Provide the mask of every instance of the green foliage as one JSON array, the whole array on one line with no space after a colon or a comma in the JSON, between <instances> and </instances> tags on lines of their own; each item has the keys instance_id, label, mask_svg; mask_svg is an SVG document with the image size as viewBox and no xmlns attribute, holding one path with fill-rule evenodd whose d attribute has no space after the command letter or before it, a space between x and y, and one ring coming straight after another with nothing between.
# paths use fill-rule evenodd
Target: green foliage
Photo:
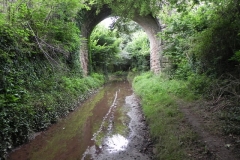
<instances>
[{"instance_id":1,"label":"green foliage","mask_svg":"<svg viewBox=\"0 0 240 160\"><path fill-rule=\"evenodd\" d=\"M131 39L131 35L140 30L141 30L141 27L135 22L130 19L125 18L121 17L115 17L114 21L112 23L109 27L111 29L115 29L119 32L117 32L117 36L121 37L122 36L126 37L127 39Z\"/></svg>"},{"instance_id":2,"label":"green foliage","mask_svg":"<svg viewBox=\"0 0 240 160\"><path fill-rule=\"evenodd\" d=\"M187 153L184 152L185 144L187 144L186 139L190 132L191 131L185 130L183 131L179 130L179 123L182 119L182 113L178 109L176 102L177 96L178 96L190 99L194 97L192 93L188 90L187 83L183 81L175 80L170 80L158 75L158 76L154 75L151 73L144 73L139 76L135 77L133 83L133 87L136 94L140 96L142 103L143 111L149 125L150 129L150 133L154 140L155 144L157 150L156 159L172 159L176 160L187 159ZM188 137L189 140L193 139L195 137Z\"/></svg>"},{"instance_id":3,"label":"green foliage","mask_svg":"<svg viewBox=\"0 0 240 160\"><path fill-rule=\"evenodd\" d=\"M9 33L9 38L15 39L13 46L24 46L25 52L28 52L28 54L41 53L48 59L51 60L58 58L57 57L62 55L67 56L71 53L76 51L79 47L79 29L76 27L74 19L78 9L81 7L77 0L71 1L53 1L49 2L45 1L33 0L31 1L21 1L11 2L5 7L9 9L4 12L5 17L2 17L1 21L5 21L4 22L1 27L1 32ZM19 49L23 50L22 48Z\"/></svg>"},{"instance_id":4,"label":"green foliage","mask_svg":"<svg viewBox=\"0 0 240 160\"><path fill-rule=\"evenodd\" d=\"M171 70L171 74L182 79L185 79L193 73L199 74L206 73L212 76L219 76L224 73L231 72L238 72L236 66L238 63L236 55L239 50L239 16L238 4L232 0L228 0L221 3L210 3L206 2L192 7L187 7L184 12L171 11L170 16L164 13L170 9L168 7L160 13L160 17L167 26L160 35L164 42L164 54L169 57L173 64Z\"/></svg>"},{"instance_id":5,"label":"green foliage","mask_svg":"<svg viewBox=\"0 0 240 160\"><path fill-rule=\"evenodd\" d=\"M115 31L117 31L117 36L121 37L121 43L119 44L119 48L121 51L114 57L113 62L114 66L113 67L113 71L115 72L120 70L121 71L127 71L131 70L135 72L148 71L150 67L150 46L148 38L145 32L142 31L136 23L132 21L130 22L126 21L128 22L121 22L121 25L123 24L123 26L117 26L120 24L117 24Z\"/></svg>"},{"instance_id":6,"label":"green foliage","mask_svg":"<svg viewBox=\"0 0 240 160\"><path fill-rule=\"evenodd\" d=\"M113 59L113 63L112 72L121 71L128 71L131 69L135 71L144 71L149 70L149 59L150 55L149 46L149 42L145 32L143 32L138 24L132 21L129 21L129 19L124 19L117 17L119 18L116 18L114 23L110 27L111 30L115 32L115 36L120 37L121 41L121 42L118 47L120 51Z\"/></svg>"},{"instance_id":7,"label":"green foliage","mask_svg":"<svg viewBox=\"0 0 240 160\"><path fill-rule=\"evenodd\" d=\"M215 7L215 12L211 13L211 17L209 17L209 21L213 23L208 23L208 28L202 32L196 35L196 44L192 46L192 50L191 51L195 52L200 62L203 71L207 71L214 74L218 75L218 76L224 73L231 72L236 70L236 62L230 61L229 60L234 54L234 53L240 49L239 40L239 34L238 36L239 30L239 6L230 0L222 5L224 6L219 6ZM223 15L226 15L223 19Z\"/></svg>"},{"instance_id":8,"label":"green foliage","mask_svg":"<svg viewBox=\"0 0 240 160\"><path fill-rule=\"evenodd\" d=\"M86 0L86 1L89 5L90 6L94 6L94 5L98 7L98 10L100 10L102 6L107 5L112 9L114 15L115 15L127 18L132 18L135 14L146 15L151 14L155 17L163 7L170 4L176 10L181 11L185 11L187 7L195 4L199 4L200 0L196 0L190 1L184 0L180 1L176 0L170 0L166 1L160 0L147 0L149 1L143 0L116 0Z\"/></svg>"},{"instance_id":9,"label":"green foliage","mask_svg":"<svg viewBox=\"0 0 240 160\"><path fill-rule=\"evenodd\" d=\"M106 75L109 70L111 71L113 67L113 63L116 56L119 51L120 38L115 38L116 32L117 31L112 31L103 26L97 26L91 35L90 40L90 50L92 66L93 70L96 71L104 72Z\"/></svg>"},{"instance_id":10,"label":"green foliage","mask_svg":"<svg viewBox=\"0 0 240 160\"><path fill-rule=\"evenodd\" d=\"M240 47L239 43L240 17L239 2L235 0L225 0L227 1L213 0L209 1L207 0L198 5L187 6L183 13L174 9L170 10L168 6L159 14L160 18L166 25L162 33L159 34L164 42L164 54L169 57L172 63L169 73L171 73L169 77L187 81L188 87L197 97L202 96L213 103L211 109L220 114L220 118L224 120L223 131L227 134L240 134L239 123L239 77Z\"/></svg>"},{"instance_id":11,"label":"green foliage","mask_svg":"<svg viewBox=\"0 0 240 160\"><path fill-rule=\"evenodd\" d=\"M127 44L126 49L127 51L133 55L139 55L137 54L145 55L149 55L150 53L150 49L149 51L150 46L149 43L148 38L145 32L141 31L135 33L131 36L133 37L131 42Z\"/></svg>"},{"instance_id":12,"label":"green foliage","mask_svg":"<svg viewBox=\"0 0 240 160\"><path fill-rule=\"evenodd\" d=\"M60 118L65 116L76 107L79 102L87 98L89 92L94 90L101 86L104 82L104 76L94 73L91 77L79 78L79 75L72 75L67 74L62 71L57 74L53 74L48 77L45 70L45 76L41 77L43 75L36 76L36 74L32 75L35 79L31 81L30 80L31 84L21 85L21 88L17 87L15 82L12 80L12 88L8 87L6 93L1 93L0 96L1 107L0 110L0 126L1 130L0 139L1 143L0 148L1 157L4 157L7 152L13 148L29 140L34 132L46 129L49 125L56 122ZM46 65L46 68L51 67Z\"/></svg>"},{"instance_id":13,"label":"green foliage","mask_svg":"<svg viewBox=\"0 0 240 160\"><path fill-rule=\"evenodd\" d=\"M80 32L75 23L75 16L77 12L83 5L76 0L56 0L52 1L32 0L30 1L16 1L6 2L0 5L0 77L0 127L1 131L0 136L0 159L5 157L7 152L30 139L34 132L46 129L49 125L73 110L79 102L87 97L87 93L103 84L103 76L95 74L94 78L90 77L82 78L81 69L79 61L79 34Z\"/></svg>"},{"instance_id":14,"label":"green foliage","mask_svg":"<svg viewBox=\"0 0 240 160\"><path fill-rule=\"evenodd\" d=\"M115 74L113 75L121 77L123 76L127 76L127 72L119 71L113 73Z\"/></svg>"},{"instance_id":15,"label":"green foliage","mask_svg":"<svg viewBox=\"0 0 240 160\"><path fill-rule=\"evenodd\" d=\"M232 57L229 59L235 61L240 62L240 50L238 51L236 51Z\"/></svg>"},{"instance_id":16,"label":"green foliage","mask_svg":"<svg viewBox=\"0 0 240 160\"><path fill-rule=\"evenodd\" d=\"M97 6L99 6L99 8L106 4L112 9L115 14L120 16L127 17L132 17L136 12L140 14L141 15L146 15L154 11L157 11L159 8L160 7L156 4L160 1L158 0L149 0L151 1L138 0L132 1L134 0L120 0L116 1L112 0L96 0L94 1Z\"/></svg>"},{"instance_id":17,"label":"green foliage","mask_svg":"<svg viewBox=\"0 0 240 160\"><path fill-rule=\"evenodd\" d=\"M185 13L179 13L175 11L169 15L163 15L165 11L171 9L166 7L161 13L161 17L167 26L162 33L159 34L164 41L164 55L168 57L172 63L171 69L171 73L175 77L182 79L187 79L187 77L193 73L200 73L199 69L199 65L196 61L196 57L195 53L190 53L189 50L191 46L194 42L193 36L197 33L205 29L206 27L206 21L208 13L206 13L206 8L207 7L203 6L198 8L189 9L189 12Z\"/></svg>"},{"instance_id":18,"label":"green foliage","mask_svg":"<svg viewBox=\"0 0 240 160\"><path fill-rule=\"evenodd\" d=\"M134 71L148 71L150 68L150 46L148 38L146 34L146 33L141 30L139 31L134 33L132 37L130 43L129 41L124 49L129 55L130 61L130 66L133 72Z\"/></svg>"}]
</instances>

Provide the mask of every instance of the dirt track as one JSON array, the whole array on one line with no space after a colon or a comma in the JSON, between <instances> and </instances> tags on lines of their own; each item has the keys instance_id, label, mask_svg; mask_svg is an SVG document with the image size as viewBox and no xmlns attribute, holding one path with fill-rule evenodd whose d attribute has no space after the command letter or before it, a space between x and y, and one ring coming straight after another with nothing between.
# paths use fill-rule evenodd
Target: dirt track
<instances>
[{"instance_id":1,"label":"dirt track","mask_svg":"<svg viewBox=\"0 0 240 160\"><path fill-rule=\"evenodd\" d=\"M184 101L180 101L178 102L181 111L185 116L186 123L190 124L191 128L199 135L199 141L204 147L204 153L200 154L196 152L192 153L191 157L194 159L198 159L219 160L237 160L236 156L233 152L234 148L232 144L231 143L231 138L227 136L225 136L220 132L218 132L214 131L215 122L213 122L213 115L210 114L212 113L207 112L207 110L200 107L199 108L199 104L189 104L182 102ZM204 103L200 104L204 106ZM198 149L197 147L196 150Z\"/></svg>"}]
</instances>

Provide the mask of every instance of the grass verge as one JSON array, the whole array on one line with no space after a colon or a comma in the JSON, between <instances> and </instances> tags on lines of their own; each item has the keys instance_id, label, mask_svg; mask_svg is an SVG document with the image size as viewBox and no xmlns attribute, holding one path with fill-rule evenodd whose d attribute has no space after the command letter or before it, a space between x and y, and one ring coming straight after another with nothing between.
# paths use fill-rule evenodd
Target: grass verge
<instances>
[{"instance_id":1,"label":"grass verge","mask_svg":"<svg viewBox=\"0 0 240 160\"><path fill-rule=\"evenodd\" d=\"M143 110L150 128L151 137L152 137L155 143L156 159L176 160L189 159L189 155L187 153L187 149L192 142L196 139L197 135L191 130L189 126L183 124L183 114L179 110L174 97L180 97L189 100L195 99L192 93L188 91L186 82L177 80L171 80L167 79L162 76L158 76L151 74L153 73L148 72L134 78L133 87L135 92L141 99Z\"/></svg>"}]
</instances>

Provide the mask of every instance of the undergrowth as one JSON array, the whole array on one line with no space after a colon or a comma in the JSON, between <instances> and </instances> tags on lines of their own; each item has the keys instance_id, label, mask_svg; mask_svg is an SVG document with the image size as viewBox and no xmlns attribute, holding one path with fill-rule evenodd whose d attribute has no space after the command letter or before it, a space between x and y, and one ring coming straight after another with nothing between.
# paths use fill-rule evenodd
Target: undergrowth
<instances>
[{"instance_id":1,"label":"undergrowth","mask_svg":"<svg viewBox=\"0 0 240 160\"><path fill-rule=\"evenodd\" d=\"M174 80L170 80L161 76L154 75L151 73L144 73L139 76L135 77L133 83L133 87L135 92L141 99L144 115L145 115L150 128L151 135L154 140L157 151L156 158L158 159L179 160L186 159L187 155L184 149L196 136L190 129L186 129L182 130L180 124L183 119L183 115L178 109L178 107L175 101L175 97L180 97L187 100L191 100L197 98L192 92L188 90L188 84L186 81Z\"/></svg>"},{"instance_id":2,"label":"undergrowth","mask_svg":"<svg viewBox=\"0 0 240 160\"><path fill-rule=\"evenodd\" d=\"M223 123L222 128L223 132L227 135L231 134L236 135L240 135L240 128L239 124L240 120L240 108L239 104L240 100L240 79L230 74L223 74L222 76L217 79L214 80L214 81L209 88L208 94L209 108L212 112L214 112L218 113L220 119Z\"/></svg>"}]
</instances>

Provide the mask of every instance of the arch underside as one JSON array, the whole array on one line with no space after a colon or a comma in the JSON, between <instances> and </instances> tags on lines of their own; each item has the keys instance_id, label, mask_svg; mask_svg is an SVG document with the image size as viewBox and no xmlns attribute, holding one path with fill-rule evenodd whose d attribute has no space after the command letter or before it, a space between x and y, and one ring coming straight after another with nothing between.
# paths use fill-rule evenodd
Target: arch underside
<instances>
[{"instance_id":1,"label":"arch underside","mask_svg":"<svg viewBox=\"0 0 240 160\"><path fill-rule=\"evenodd\" d=\"M152 71L156 74L160 73L162 68L162 53L161 40L157 37L157 33L161 31L161 27L158 20L151 15L141 16L137 14L131 19L140 25L146 33L149 39L150 43L150 65L151 71ZM88 11L85 18L86 18L86 22L84 22L81 26L81 36L82 38L80 52L80 59L84 74L85 75L87 75L88 71L88 41L92 32L96 25L106 18L110 16L111 16L111 9L106 6L103 6L103 7L99 13L97 15L95 9Z\"/></svg>"}]
</instances>

